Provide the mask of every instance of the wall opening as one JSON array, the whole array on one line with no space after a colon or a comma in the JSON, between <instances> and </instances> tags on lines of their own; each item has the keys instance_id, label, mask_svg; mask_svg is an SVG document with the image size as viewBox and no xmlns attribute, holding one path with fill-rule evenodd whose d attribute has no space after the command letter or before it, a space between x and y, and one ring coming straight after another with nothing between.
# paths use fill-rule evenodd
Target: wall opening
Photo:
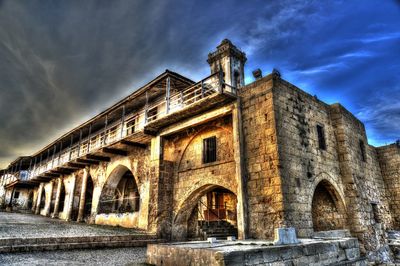
<instances>
[{"instance_id":1,"label":"wall opening","mask_svg":"<svg viewBox=\"0 0 400 266\"><path fill-rule=\"evenodd\" d=\"M46 193L44 189L43 190L41 196L39 208L42 209L45 207L46 197Z\"/></svg>"},{"instance_id":2,"label":"wall opening","mask_svg":"<svg viewBox=\"0 0 400 266\"><path fill-rule=\"evenodd\" d=\"M63 212L64 211L65 199L65 188L63 182L61 185L60 197L59 202L59 209L58 207L59 212Z\"/></svg>"},{"instance_id":3,"label":"wall opening","mask_svg":"<svg viewBox=\"0 0 400 266\"><path fill-rule=\"evenodd\" d=\"M172 237L176 239L204 239L215 235L216 237L237 236L237 198L235 194L228 189L213 185L215 186L206 186L195 191L187 199L175 218L175 227L185 228L185 230L179 232L179 234Z\"/></svg>"},{"instance_id":4,"label":"wall opening","mask_svg":"<svg viewBox=\"0 0 400 266\"><path fill-rule=\"evenodd\" d=\"M29 193L27 205L28 209L32 209L33 205L34 192L32 191L29 192Z\"/></svg>"},{"instance_id":5,"label":"wall opening","mask_svg":"<svg viewBox=\"0 0 400 266\"><path fill-rule=\"evenodd\" d=\"M93 192L94 186L91 176L88 176L85 197L84 216L84 220L86 220L90 217L91 213L93 196Z\"/></svg>"},{"instance_id":6,"label":"wall opening","mask_svg":"<svg viewBox=\"0 0 400 266\"><path fill-rule=\"evenodd\" d=\"M118 213L135 212L139 211L140 206L140 197L138 187L136 183L135 179L132 173L129 169L124 166L118 166L110 175L106 183L103 188L100 198L99 207L98 213Z\"/></svg>"},{"instance_id":7,"label":"wall opening","mask_svg":"<svg viewBox=\"0 0 400 266\"><path fill-rule=\"evenodd\" d=\"M343 203L343 202L335 189L328 181L324 180L319 183L315 189L312 202L312 213L313 227L314 231L325 231L330 230L345 229L346 219L345 209Z\"/></svg>"}]
</instances>

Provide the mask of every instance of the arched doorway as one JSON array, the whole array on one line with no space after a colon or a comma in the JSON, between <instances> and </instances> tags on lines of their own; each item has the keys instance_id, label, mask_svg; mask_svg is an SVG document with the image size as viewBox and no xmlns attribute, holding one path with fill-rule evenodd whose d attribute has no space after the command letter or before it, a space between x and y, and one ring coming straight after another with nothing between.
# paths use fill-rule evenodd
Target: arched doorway
<instances>
[{"instance_id":1,"label":"arched doorway","mask_svg":"<svg viewBox=\"0 0 400 266\"><path fill-rule=\"evenodd\" d=\"M57 189L55 187L53 187L52 191L52 194L50 200L50 212L51 214L54 213L55 203L57 195ZM53 183L53 185L54 186L54 184L57 184L55 183Z\"/></svg>"},{"instance_id":2,"label":"arched doorway","mask_svg":"<svg viewBox=\"0 0 400 266\"><path fill-rule=\"evenodd\" d=\"M33 205L34 192L32 191L30 191L28 196L27 207L29 210L32 209Z\"/></svg>"},{"instance_id":3,"label":"arched doorway","mask_svg":"<svg viewBox=\"0 0 400 266\"><path fill-rule=\"evenodd\" d=\"M64 211L65 201L65 196L66 196L65 192L65 188L63 183L61 180L62 184L61 182L61 188L59 201L59 205L58 210L59 212L63 212Z\"/></svg>"},{"instance_id":4,"label":"arched doorway","mask_svg":"<svg viewBox=\"0 0 400 266\"><path fill-rule=\"evenodd\" d=\"M90 218L91 214L92 205L93 193L94 185L91 176L89 176L87 180L87 184L85 196L84 216L84 220L88 220Z\"/></svg>"},{"instance_id":5,"label":"arched doorway","mask_svg":"<svg viewBox=\"0 0 400 266\"><path fill-rule=\"evenodd\" d=\"M45 207L46 199L46 193L44 189L43 190L41 196L39 208L41 210Z\"/></svg>"},{"instance_id":6,"label":"arched doorway","mask_svg":"<svg viewBox=\"0 0 400 266\"><path fill-rule=\"evenodd\" d=\"M313 195L312 204L312 213L313 227L314 231L324 231L331 230L344 229L346 225L346 216L345 207L341 198L339 194L333 186L333 185L326 180L322 180L316 187Z\"/></svg>"},{"instance_id":7,"label":"arched doorway","mask_svg":"<svg viewBox=\"0 0 400 266\"><path fill-rule=\"evenodd\" d=\"M173 239L179 240L190 239L205 239L208 237L226 238L228 236L237 236L237 197L233 192L223 187L216 185L206 185L193 192L184 202L174 220L173 230L172 235Z\"/></svg>"},{"instance_id":8,"label":"arched doorway","mask_svg":"<svg viewBox=\"0 0 400 266\"><path fill-rule=\"evenodd\" d=\"M138 187L135 178L132 173L127 167L120 165L111 173L106 183L103 188L100 198L98 209L99 214L119 213L138 212L140 207L140 197Z\"/></svg>"}]
</instances>

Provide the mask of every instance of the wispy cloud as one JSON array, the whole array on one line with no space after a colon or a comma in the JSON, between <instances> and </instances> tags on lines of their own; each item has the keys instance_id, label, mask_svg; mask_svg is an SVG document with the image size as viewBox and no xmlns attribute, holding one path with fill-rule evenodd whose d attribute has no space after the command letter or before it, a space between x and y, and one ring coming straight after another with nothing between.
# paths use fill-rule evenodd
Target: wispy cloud
<instances>
[{"instance_id":1,"label":"wispy cloud","mask_svg":"<svg viewBox=\"0 0 400 266\"><path fill-rule=\"evenodd\" d=\"M362 50L360 51L350 52L342 55L337 58L341 58L350 59L355 58L368 58L377 56L377 54L370 51Z\"/></svg>"},{"instance_id":2,"label":"wispy cloud","mask_svg":"<svg viewBox=\"0 0 400 266\"><path fill-rule=\"evenodd\" d=\"M309 75L316 74L324 72L334 71L336 69L340 69L347 68L347 66L346 64L342 62L337 62L339 63L332 63L324 65L317 66L306 69L305 69L294 71L300 74L304 74Z\"/></svg>"},{"instance_id":3,"label":"wispy cloud","mask_svg":"<svg viewBox=\"0 0 400 266\"><path fill-rule=\"evenodd\" d=\"M400 41L400 32L391 32L393 33L389 33L381 34L377 35L363 38L362 37L361 42L365 43L369 43L386 41L390 41L395 39L399 39Z\"/></svg>"}]
</instances>

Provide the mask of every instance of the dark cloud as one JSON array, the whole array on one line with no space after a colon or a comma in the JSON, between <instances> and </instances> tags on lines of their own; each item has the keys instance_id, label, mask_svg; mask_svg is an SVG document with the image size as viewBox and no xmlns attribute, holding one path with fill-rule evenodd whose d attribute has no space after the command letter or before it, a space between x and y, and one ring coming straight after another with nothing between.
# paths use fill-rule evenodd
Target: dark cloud
<instances>
[{"instance_id":1,"label":"dark cloud","mask_svg":"<svg viewBox=\"0 0 400 266\"><path fill-rule=\"evenodd\" d=\"M318 1L199 1L10 1L0 1L0 166L4 166L16 157L34 152L69 129L91 117L168 68L194 79L200 79L209 73L206 61L207 54L224 38L228 37L248 54L247 75L251 81L251 70L260 67L266 72L275 67L279 68L286 79L329 102L340 101L365 122L373 144L382 144L393 141L399 136L400 65L397 60L400 53L400 10L396 1L370 1L361 5L356 2L336 1L325 3Z\"/></svg>"}]
</instances>

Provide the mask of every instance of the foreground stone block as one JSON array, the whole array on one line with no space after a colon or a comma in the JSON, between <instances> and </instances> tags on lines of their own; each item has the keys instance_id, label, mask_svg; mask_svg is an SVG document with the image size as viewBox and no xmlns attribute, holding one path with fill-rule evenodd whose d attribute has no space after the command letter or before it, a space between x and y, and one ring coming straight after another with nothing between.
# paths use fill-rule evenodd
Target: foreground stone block
<instances>
[{"instance_id":1,"label":"foreground stone block","mask_svg":"<svg viewBox=\"0 0 400 266\"><path fill-rule=\"evenodd\" d=\"M288 265L329 265L333 264L348 265L364 265L365 261L360 257L358 241L352 237L338 240L331 240L301 239L298 244L275 246L272 242L252 240L231 242L233 241L220 241L216 243L209 243L205 241L173 243L167 244L152 244L148 245L147 254L147 263L155 265L178 265L182 266L189 265Z\"/></svg>"},{"instance_id":2,"label":"foreground stone block","mask_svg":"<svg viewBox=\"0 0 400 266\"><path fill-rule=\"evenodd\" d=\"M297 239L295 228L276 228L275 230L275 234L274 245L279 245L296 244L300 242Z\"/></svg>"}]
</instances>

